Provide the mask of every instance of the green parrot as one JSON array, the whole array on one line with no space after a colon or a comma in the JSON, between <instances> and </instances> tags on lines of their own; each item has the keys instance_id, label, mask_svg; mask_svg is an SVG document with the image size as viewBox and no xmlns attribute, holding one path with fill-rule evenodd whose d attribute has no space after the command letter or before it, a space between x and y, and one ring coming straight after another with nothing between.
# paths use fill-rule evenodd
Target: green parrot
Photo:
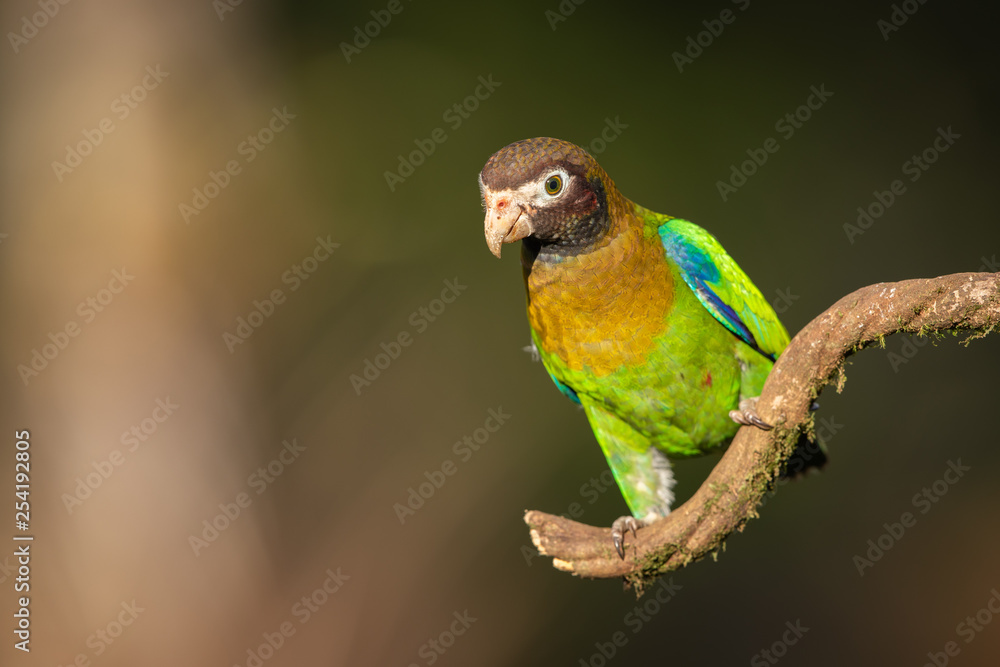
<instances>
[{"instance_id":1,"label":"green parrot","mask_svg":"<svg viewBox=\"0 0 1000 667\"><path fill-rule=\"evenodd\" d=\"M591 154L571 143L553 138L533 138L512 143L491 156L480 173L479 183L485 210L485 236L490 251L499 258L502 244L522 241L521 258L533 346L558 389L583 408L632 515L619 518L611 527L615 550L624 558L624 534L668 514L674 499L670 459L701 455L728 444L742 424L771 429L755 412L755 404L776 357L789 343L789 335L765 298L712 235L692 222L650 211L626 199Z\"/></svg>"}]
</instances>

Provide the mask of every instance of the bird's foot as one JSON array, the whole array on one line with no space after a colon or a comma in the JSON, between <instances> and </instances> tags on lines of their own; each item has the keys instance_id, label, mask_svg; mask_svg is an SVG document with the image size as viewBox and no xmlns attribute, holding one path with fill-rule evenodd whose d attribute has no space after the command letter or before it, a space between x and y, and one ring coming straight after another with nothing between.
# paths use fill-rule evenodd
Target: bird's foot
<instances>
[{"instance_id":1,"label":"bird's foot","mask_svg":"<svg viewBox=\"0 0 1000 667\"><path fill-rule=\"evenodd\" d=\"M624 540L626 532L630 531L635 539L636 535L636 530L645 526L646 522L631 516L622 516L615 520L611 527L611 531L612 541L619 556L624 560Z\"/></svg>"},{"instance_id":2,"label":"bird's foot","mask_svg":"<svg viewBox=\"0 0 1000 667\"><path fill-rule=\"evenodd\" d=\"M756 407L759 397L745 399L740 401L738 410L730 410L729 417L735 422L744 425L755 426L763 430L772 430L772 426L760 418L756 411Z\"/></svg>"}]
</instances>

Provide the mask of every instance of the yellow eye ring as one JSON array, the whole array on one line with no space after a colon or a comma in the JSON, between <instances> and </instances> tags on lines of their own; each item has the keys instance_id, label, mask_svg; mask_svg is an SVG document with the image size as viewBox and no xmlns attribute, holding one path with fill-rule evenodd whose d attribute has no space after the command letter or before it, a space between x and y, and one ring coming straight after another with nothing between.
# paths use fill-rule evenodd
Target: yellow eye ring
<instances>
[{"instance_id":1,"label":"yellow eye ring","mask_svg":"<svg viewBox=\"0 0 1000 667\"><path fill-rule=\"evenodd\" d=\"M544 186L546 194L554 196L559 193L563 187L563 179L557 174L553 174L546 179Z\"/></svg>"}]
</instances>

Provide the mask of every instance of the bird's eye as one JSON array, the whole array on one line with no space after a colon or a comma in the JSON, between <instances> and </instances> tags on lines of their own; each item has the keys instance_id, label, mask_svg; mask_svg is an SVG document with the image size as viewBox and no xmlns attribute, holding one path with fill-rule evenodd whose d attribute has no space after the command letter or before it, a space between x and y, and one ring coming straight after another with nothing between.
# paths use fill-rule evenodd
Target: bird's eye
<instances>
[{"instance_id":1,"label":"bird's eye","mask_svg":"<svg viewBox=\"0 0 1000 667\"><path fill-rule=\"evenodd\" d=\"M561 176L557 174L553 174L547 178L544 185L546 194L554 196L558 194L563 189L563 180Z\"/></svg>"}]
</instances>

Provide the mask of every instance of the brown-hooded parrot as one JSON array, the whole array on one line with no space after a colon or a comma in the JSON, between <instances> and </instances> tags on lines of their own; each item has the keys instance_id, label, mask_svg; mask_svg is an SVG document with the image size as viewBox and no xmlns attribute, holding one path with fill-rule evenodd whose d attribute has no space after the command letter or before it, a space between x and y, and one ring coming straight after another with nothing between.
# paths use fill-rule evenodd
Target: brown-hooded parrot
<instances>
[{"instance_id":1,"label":"brown-hooded parrot","mask_svg":"<svg viewBox=\"0 0 1000 667\"><path fill-rule=\"evenodd\" d=\"M512 143L489 157L478 180L485 209L485 235L490 252L500 258L502 244L522 241L521 258L532 342L557 388L583 408L633 517L620 517L612 526L613 545L623 558L623 534L669 513L674 496L670 458L698 456L729 443L741 425L771 428L755 413L755 403L774 361L789 342L788 334L766 299L712 235L692 222L656 213L626 199L591 154L571 143L553 138L533 138Z\"/></svg>"}]
</instances>

